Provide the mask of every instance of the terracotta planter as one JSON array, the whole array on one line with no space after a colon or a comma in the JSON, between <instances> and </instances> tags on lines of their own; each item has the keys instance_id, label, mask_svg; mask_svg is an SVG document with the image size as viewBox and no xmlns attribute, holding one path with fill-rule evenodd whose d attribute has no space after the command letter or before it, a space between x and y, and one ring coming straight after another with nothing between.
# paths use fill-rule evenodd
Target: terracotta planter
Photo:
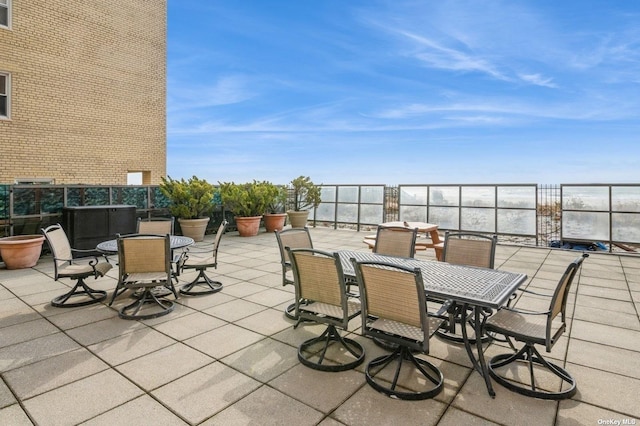
<instances>
[{"instance_id":1,"label":"terracotta planter","mask_svg":"<svg viewBox=\"0 0 640 426\"><path fill-rule=\"evenodd\" d=\"M36 265L41 253L42 247L45 237L42 235L22 235L9 237L0 238L0 255L5 264L7 269L14 269L29 268Z\"/></svg>"},{"instance_id":2,"label":"terracotta planter","mask_svg":"<svg viewBox=\"0 0 640 426\"><path fill-rule=\"evenodd\" d=\"M289 222L293 228L303 228L307 225L307 221L309 213L307 209L302 211L288 211L287 213L289 218Z\"/></svg>"},{"instance_id":3,"label":"terracotta planter","mask_svg":"<svg viewBox=\"0 0 640 426\"><path fill-rule=\"evenodd\" d=\"M192 238L195 242L203 241L208 222L211 218L207 217L206 218L190 219L178 219L182 233L185 236Z\"/></svg>"},{"instance_id":4,"label":"terracotta planter","mask_svg":"<svg viewBox=\"0 0 640 426\"><path fill-rule=\"evenodd\" d=\"M235 216L236 226L241 237L257 236L260 226L260 222L263 216L247 217L241 217Z\"/></svg>"},{"instance_id":5,"label":"terracotta planter","mask_svg":"<svg viewBox=\"0 0 640 426\"><path fill-rule=\"evenodd\" d=\"M267 232L273 232L282 230L285 224L287 215L286 213L279 213L277 214L265 214L263 218L264 218L264 224Z\"/></svg>"}]
</instances>

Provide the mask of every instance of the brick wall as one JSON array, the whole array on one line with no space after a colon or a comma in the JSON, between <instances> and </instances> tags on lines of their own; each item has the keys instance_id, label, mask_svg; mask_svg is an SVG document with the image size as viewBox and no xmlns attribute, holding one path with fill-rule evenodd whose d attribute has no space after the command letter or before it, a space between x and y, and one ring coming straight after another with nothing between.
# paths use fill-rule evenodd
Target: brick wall
<instances>
[{"instance_id":1,"label":"brick wall","mask_svg":"<svg viewBox=\"0 0 640 426\"><path fill-rule=\"evenodd\" d=\"M0 183L13 183L15 178L54 178L57 184L81 183L94 184L126 184L127 172L144 172L149 184L157 184L166 173L166 0L13 0L12 30L0 29L0 71L11 72L11 120L0 120Z\"/></svg>"}]
</instances>

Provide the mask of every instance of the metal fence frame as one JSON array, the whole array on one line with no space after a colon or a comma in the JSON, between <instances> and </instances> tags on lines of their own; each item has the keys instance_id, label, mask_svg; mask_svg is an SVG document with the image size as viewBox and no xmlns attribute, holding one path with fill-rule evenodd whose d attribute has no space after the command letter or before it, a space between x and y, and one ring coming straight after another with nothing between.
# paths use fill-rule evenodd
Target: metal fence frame
<instances>
[{"instance_id":1,"label":"metal fence frame","mask_svg":"<svg viewBox=\"0 0 640 426\"><path fill-rule=\"evenodd\" d=\"M609 251L615 246L627 249L628 245L640 244L640 236L636 237L634 232L621 231L617 226L633 226L640 221L640 184L573 184L549 185L527 184L441 185L407 185L391 186L380 184L339 184L335 185L322 185L322 201L319 207L311 210L310 219L312 226L322 226L360 230L372 230L380 222L403 220L403 206L418 206L425 209L424 221L434 220L433 209L444 207L458 209L459 226L467 208L491 211L497 228L486 232L497 233L502 240L547 246L567 239L580 241L598 240L609 245ZM25 185L0 185L0 236L35 233L42 227L60 220L62 207L80 205L134 204L138 217L167 216L169 201L161 194L157 185L128 186L124 185L103 186L73 185ZM513 210L517 214L535 215L535 232L501 232L499 225L501 211ZM578 238L568 231L567 222L573 216L588 215L606 218L606 229L598 228L597 235L582 235ZM500 188L508 188L525 187L530 189L534 195L535 204L523 207L501 205L498 195ZM462 195L465 189L484 188L492 188L497 196L491 206L466 206ZM567 194L575 193L575 188L605 192L606 206L593 207L570 201ZM434 188L456 188L460 197L455 206L437 204L429 195ZM403 188L411 188L426 187L427 194L426 203L409 203L402 199ZM217 206L209 229L216 230L218 222L225 218L233 223L233 214ZM616 197L616 193L623 190L631 194L631 200L624 205ZM442 226L443 230L465 230L463 226L452 227Z\"/></svg>"}]
</instances>

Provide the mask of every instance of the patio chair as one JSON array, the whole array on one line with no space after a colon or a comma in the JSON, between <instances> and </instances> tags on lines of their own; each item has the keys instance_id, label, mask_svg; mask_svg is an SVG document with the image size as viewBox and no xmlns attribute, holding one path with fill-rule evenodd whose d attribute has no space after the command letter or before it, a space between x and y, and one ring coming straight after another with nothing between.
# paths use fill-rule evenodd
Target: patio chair
<instances>
[{"instance_id":1,"label":"patio chair","mask_svg":"<svg viewBox=\"0 0 640 426\"><path fill-rule=\"evenodd\" d=\"M504 335L515 353L500 354L491 358L488 364L490 376L500 384L510 390L523 395L542 399L555 400L571 398L577 391L575 379L563 368L544 359L534 345L543 345L548 353L566 329L566 305L570 288L577 273L588 254L584 253L568 265L552 295L545 295L525 289L523 296L528 293L550 298L549 310L541 312L513 308L508 306L501 309L487 320L484 327L487 332L494 332ZM535 377L536 373L547 372L560 379L560 385L546 383L542 386ZM525 364L528 369L528 382L525 374L520 375L517 365ZM525 344L520 350L517 350L511 339Z\"/></svg>"},{"instance_id":2,"label":"patio chair","mask_svg":"<svg viewBox=\"0 0 640 426\"><path fill-rule=\"evenodd\" d=\"M169 257L172 280L167 282L163 279L158 280L155 285L154 294L157 297L164 297L171 294L177 299L178 295L173 282L175 279L175 273L172 267L174 264L171 253L171 247ZM148 234L133 234L123 235L117 234L116 240L118 252L118 264L121 268L122 259L120 255L120 239L131 238L136 236L148 238L154 237L159 238L165 238L166 235ZM134 288L130 286L125 286L123 282L119 279L108 306L113 304L116 298L128 289ZM138 296L140 292L134 292L134 297Z\"/></svg>"},{"instance_id":3,"label":"patio chair","mask_svg":"<svg viewBox=\"0 0 640 426\"><path fill-rule=\"evenodd\" d=\"M295 315L298 319L294 329L304 320L323 324L327 326L321 335L305 341L298 347L298 359L302 364L314 369L324 371L345 371L360 365L364 360L364 347L354 340L341 336L337 328L347 330L349 321L360 313L360 304L358 299L348 297L339 255L312 249L292 249L287 247L288 256L291 260L296 294Z\"/></svg>"},{"instance_id":4,"label":"patio chair","mask_svg":"<svg viewBox=\"0 0 640 426\"><path fill-rule=\"evenodd\" d=\"M441 261L453 264L469 266L473 266L494 269L495 253L497 242L497 236L470 232L454 232L446 231L445 235ZM464 343L463 337L456 333L457 325L466 326L461 324L461 306L452 301L441 301L444 305L439 309L439 314L448 316L447 326L437 331L438 336L452 342L460 343ZM469 339L470 343L475 343L475 338ZM490 338L484 336L482 341L486 341Z\"/></svg>"},{"instance_id":5,"label":"patio chair","mask_svg":"<svg viewBox=\"0 0 640 426\"><path fill-rule=\"evenodd\" d=\"M425 307L427 303L421 271L381 262L366 261L358 262L352 259L360 289L360 296L362 304L362 334L378 340L386 341L395 347L393 352L371 360L365 370L367 383L378 391L394 398L412 400L432 398L442 392L444 381L443 374L435 365L426 360L415 356L414 352L429 354L429 339L444 320L429 316ZM400 374L402 367L407 365L414 370L412 375ZM401 377L408 380L403 383L399 383Z\"/></svg>"},{"instance_id":6,"label":"patio chair","mask_svg":"<svg viewBox=\"0 0 640 426\"><path fill-rule=\"evenodd\" d=\"M206 273L207 268L217 269L217 259L220 242L225 232L229 221L223 220L219 226L213 243L204 246L190 247L187 249L183 258L178 260L178 270L182 271L186 269L194 269L199 272L195 279L189 283L182 286L179 290L181 294L190 295L199 295L215 293L222 290L223 286L221 282L212 280ZM205 257L199 257L202 253Z\"/></svg>"},{"instance_id":7,"label":"patio chair","mask_svg":"<svg viewBox=\"0 0 640 426\"><path fill-rule=\"evenodd\" d=\"M141 289L141 293L134 296L135 301L119 309L119 318L131 320L156 318L170 313L174 308L174 303L157 295L153 290L159 286L172 286L172 275L170 245L170 235L161 236L150 234L132 234L118 237L119 277L117 288L124 290L131 289L136 290Z\"/></svg>"},{"instance_id":8,"label":"patio chair","mask_svg":"<svg viewBox=\"0 0 640 426\"><path fill-rule=\"evenodd\" d=\"M169 234L173 235L174 233L175 217L165 218L158 217L160 218L138 218L137 223L136 232L140 234L147 234L164 235ZM174 249L171 250L172 263L175 267L173 278L177 284L178 282L178 277L180 273L180 266L184 259L184 252L174 255Z\"/></svg>"},{"instance_id":9,"label":"patio chair","mask_svg":"<svg viewBox=\"0 0 640 426\"><path fill-rule=\"evenodd\" d=\"M174 229L175 217L169 218L137 218L137 233L146 234L155 234L159 235L174 234Z\"/></svg>"},{"instance_id":10,"label":"patio chair","mask_svg":"<svg viewBox=\"0 0 640 426\"><path fill-rule=\"evenodd\" d=\"M289 247L294 249L301 248L313 249L313 244L308 227L302 228L293 228L280 231L275 231L275 234L278 245L281 258L282 276L282 286L293 285L294 281L293 277L289 278L289 272L292 270L291 263L286 247ZM285 309L285 315L291 319L297 320L295 313L295 302L288 305Z\"/></svg>"},{"instance_id":11,"label":"patio chair","mask_svg":"<svg viewBox=\"0 0 640 426\"><path fill-rule=\"evenodd\" d=\"M378 254L410 258L415 256L417 232L419 230L402 227L385 227L379 226L376 235L375 244L373 248L373 252Z\"/></svg>"},{"instance_id":12,"label":"patio chair","mask_svg":"<svg viewBox=\"0 0 640 426\"><path fill-rule=\"evenodd\" d=\"M69 278L76 281L74 287L68 292L53 299L50 304L55 307L75 307L98 303L106 298L106 291L93 289L85 283L85 279L92 276L96 279L105 275L113 267L106 258L104 262L99 261L95 255L88 263L83 263L74 258L74 254L94 254L95 250L82 250L72 248L66 233L60 224L55 224L41 230L47 240L53 256L54 264L54 280L58 281L61 278ZM70 301L79 297L83 298L78 301Z\"/></svg>"}]
</instances>

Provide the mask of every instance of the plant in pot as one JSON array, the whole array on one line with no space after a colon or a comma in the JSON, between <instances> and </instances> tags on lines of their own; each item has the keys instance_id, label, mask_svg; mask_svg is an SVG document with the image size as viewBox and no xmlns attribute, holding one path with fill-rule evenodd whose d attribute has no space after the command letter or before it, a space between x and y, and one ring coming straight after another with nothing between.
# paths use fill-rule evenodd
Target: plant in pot
<instances>
[{"instance_id":1,"label":"plant in pot","mask_svg":"<svg viewBox=\"0 0 640 426\"><path fill-rule=\"evenodd\" d=\"M197 241L203 241L207 225L210 219L210 215L214 207L213 200L215 187L203 179L194 176L188 180L183 179L177 180L170 177L163 178L160 187L161 192L170 200L169 210L173 216L177 217L183 235L190 237Z\"/></svg>"},{"instance_id":2,"label":"plant in pot","mask_svg":"<svg viewBox=\"0 0 640 426\"><path fill-rule=\"evenodd\" d=\"M285 224L287 215L285 211L286 201L287 203L288 192L286 187L273 185L273 197L269 203L268 203L266 212L263 218L265 227L267 232L273 232L282 230Z\"/></svg>"},{"instance_id":3,"label":"plant in pot","mask_svg":"<svg viewBox=\"0 0 640 426\"><path fill-rule=\"evenodd\" d=\"M291 181L290 184L293 190L293 199L291 207L287 212L291 226L297 228L306 226L308 215L309 213L308 208L317 208L321 201L321 190L320 186L314 184L308 176L299 176Z\"/></svg>"},{"instance_id":4,"label":"plant in pot","mask_svg":"<svg viewBox=\"0 0 640 426\"><path fill-rule=\"evenodd\" d=\"M252 236L257 235L262 217L274 196L274 185L265 181L255 181L248 183L237 184L233 182L224 182L220 183L219 189L222 202L226 209L234 213L236 223L240 236Z\"/></svg>"}]
</instances>

